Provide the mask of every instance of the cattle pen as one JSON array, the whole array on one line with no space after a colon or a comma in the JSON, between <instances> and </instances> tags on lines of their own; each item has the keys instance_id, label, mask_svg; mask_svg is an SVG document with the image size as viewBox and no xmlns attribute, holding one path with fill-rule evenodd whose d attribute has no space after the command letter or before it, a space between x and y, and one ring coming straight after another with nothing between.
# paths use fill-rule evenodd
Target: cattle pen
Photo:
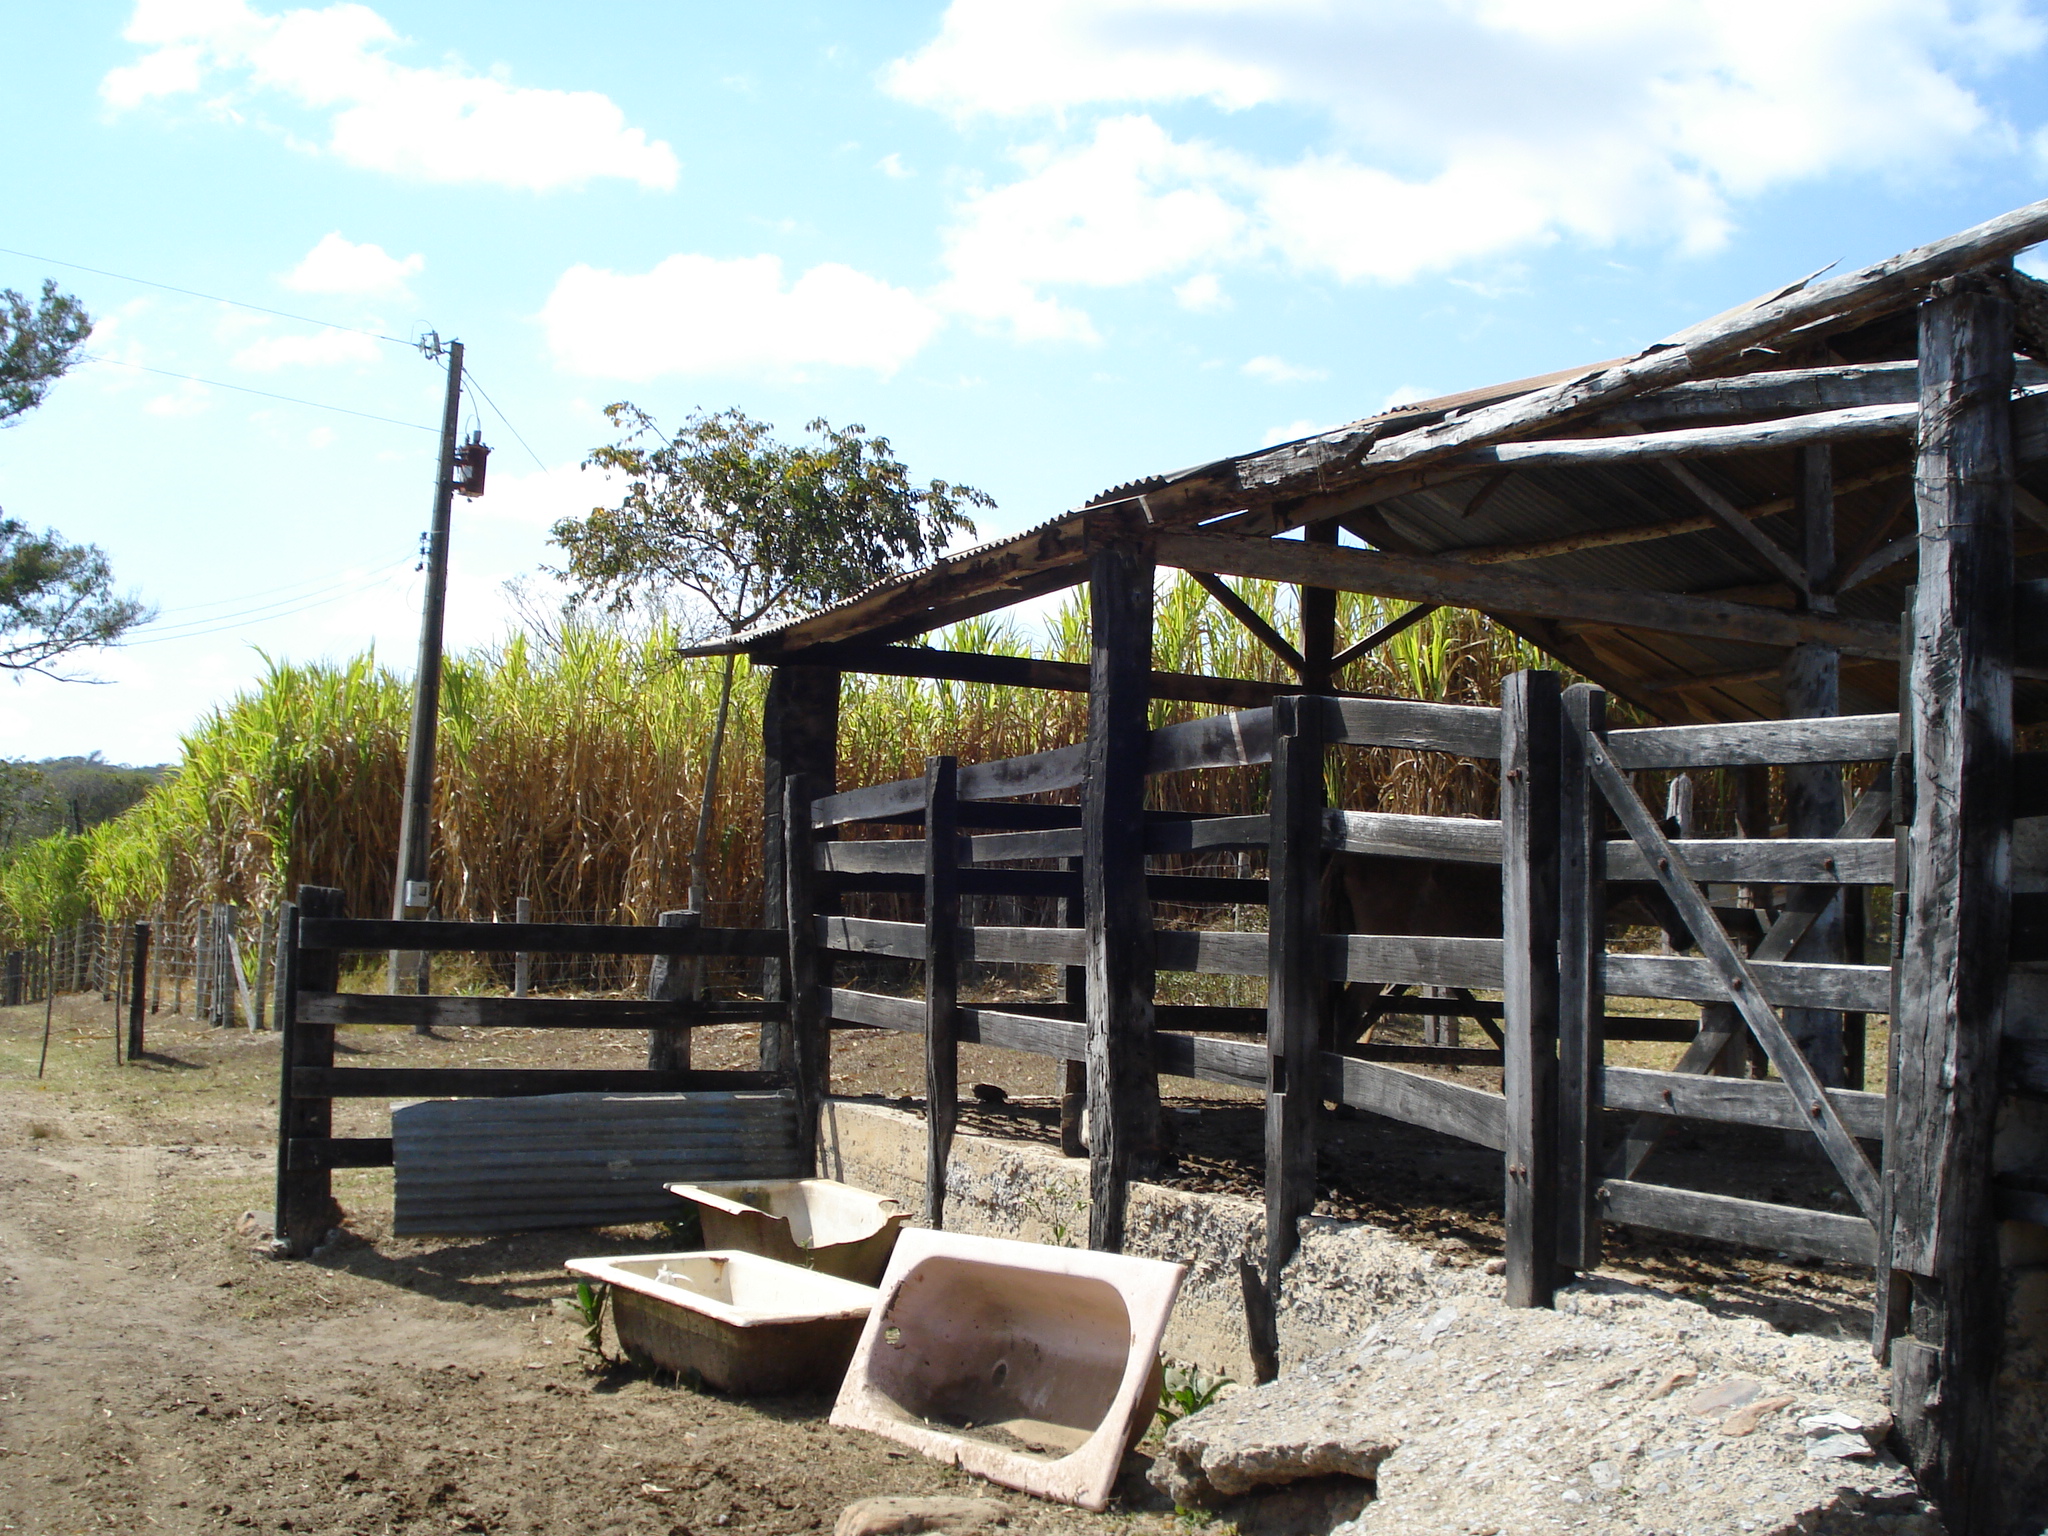
<instances>
[{"instance_id":1,"label":"cattle pen","mask_svg":"<svg viewBox=\"0 0 2048 1536\"><path fill-rule=\"evenodd\" d=\"M883 583L839 606L701 648L772 668L764 719L766 930L760 1069L796 1091L798 1136L813 1149L837 1028L883 1028L924 1039L928 1220L942 1224L964 1041L1067 1061L1072 1144L1089 1158L1089 1245L1121 1248L1129 1191L1159 1156L1161 1073L1252 1088L1266 1103L1264 1299L1271 1306L1315 1195L1318 1125L1339 1106L1444 1133L1500 1153L1509 1300L1536 1307L1597 1262L1612 1222L1869 1266L1876 1278L1872 1331L1912 1467L1957 1534L1999 1531L2047 1479L2039 1305L2048 1248L2048 754L2023 749L2048 717L2048 288L2011 265L2048 232L2044 202L1850 275L1795 284L1622 359L1405 407L1295 442L1112 488L1066 516ZM1001 762L931 758L922 775L875 785L838 782L838 704L849 672L1085 693L1085 739ZM1569 670L1520 670L1489 707L1368 698L1342 687L1347 666L1438 606L1482 611ZM1344 932L1325 924L1326 861L1351 856L1499 867L1498 935ZM1840 1184L1839 1210L1691 1191L1645 1177L1658 1137L1687 1119L1797 1137ZM1493 818L1398 815L1333 803L1331 763L1358 748L1450 755L1498 774ZM1186 571L1287 665L1289 684L1156 671L1151 658L1155 574ZM1075 586L1086 590L1090 661L1065 663L912 644L948 626ZM1637 774L1725 772L1768 786L1738 835L1692 836L1644 798ZM1375 1011L1458 1013L1481 1022L1488 1045L1384 1043L1343 1025L1342 996ZM1653 891L1689 942L1686 952L1636 953L1609 940L1609 883ZM1161 805L1178 775L1263 773L1263 812L1207 815ZM1053 1000L964 1003L963 966L1049 967ZM1158 976L1174 972L1262 981L1259 1005L1161 1001ZM1299 588L1299 634L1283 637L1228 581L1268 579ZM1349 640L1336 632L1337 591L1412 603L1393 623ZM1670 1071L1617 1064L1606 1047L1632 1033L1684 1045ZM1154 903L1264 914L1226 929L1161 924ZM1017 897L1045 921L1000 925L970 920L973 897ZM1683 1028L1608 1011L1612 999L1698 1004ZM1889 892L1888 954L1869 955L1860 927L1867 892ZM1430 1071L1444 1062L1497 1066L1498 1094ZM879 956L917 979L891 990L851 984ZM1887 1061L1862 1069L1866 1019L1887 1018ZM1217 712L1154 727L1160 700ZM1610 701L1653 723L1609 726Z\"/></svg>"}]
</instances>

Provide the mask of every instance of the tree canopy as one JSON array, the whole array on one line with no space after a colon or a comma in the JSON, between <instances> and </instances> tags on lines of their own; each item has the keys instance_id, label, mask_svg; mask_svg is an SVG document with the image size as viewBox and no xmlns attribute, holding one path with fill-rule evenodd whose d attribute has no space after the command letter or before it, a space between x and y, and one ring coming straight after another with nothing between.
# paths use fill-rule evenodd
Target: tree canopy
<instances>
[{"instance_id":1,"label":"tree canopy","mask_svg":"<svg viewBox=\"0 0 2048 1536\"><path fill-rule=\"evenodd\" d=\"M70 543L54 528L38 533L16 519L0 516L0 671L61 676L54 665L70 653L108 645L153 614L136 598L115 593L110 562L98 546ZM41 404L51 385L73 365L92 329L91 319L75 298L58 293L54 282L45 280L37 305L15 290L0 290L0 428L16 424L25 413Z\"/></svg>"},{"instance_id":2,"label":"tree canopy","mask_svg":"<svg viewBox=\"0 0 2048 1536\"><path fill-rule=\"evenodd\" d=\"M560 574L615 611L684 597L691 611L677 617L699 633L736 631L762 621L842 600L889 574L934 559L955 535L974 532L966 510L994 506L983 492L937 479L918 486L887 440L856 424L837 429L822 417L807 424L807 440L790 445L773 438L773 427L732 408L715 414L695 412L670 436L646 412L627 401L607 406L605 415L624 433L617 442L595 449L585 464L623 474L629 482L620 504L556 522L551 537L568 558Z\"/></svg>"}]
</instances>

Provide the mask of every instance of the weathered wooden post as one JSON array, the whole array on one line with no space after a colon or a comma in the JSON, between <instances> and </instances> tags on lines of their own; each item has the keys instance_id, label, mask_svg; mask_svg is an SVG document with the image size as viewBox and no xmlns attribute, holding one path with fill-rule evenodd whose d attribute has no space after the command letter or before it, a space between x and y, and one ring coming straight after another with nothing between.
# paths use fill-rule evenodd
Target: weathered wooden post
<instances>
[{"instance_id":1,"label":"weathered wooden post","mask_svg":"<svg viewBox=\"0 0 2048 1536\"><path fill-rule=\"evenodd\" d=\"M925 1046L927 1143L925 1218L933 1228L943 1228L947 1169L958 1111L958 929L960 913L958 871L957 760L947 755L926 759L925 776L924 952L925 956Z\"/></svg>"},{"instance_id":2,"label":"weathered wooden post","mask_svg":"<svg viewBox=\"0 0 2048 1536\"><path fill-rule=\"evenodd\" d=\"M1599 1118L1603 1095L1606 838L1606 805L1587 768L1585 740L1605 737L1606 693L1583 683L1565 690L1559 747L1558 1052L1558 1263L1565 1270L1584 1271L1597 1267L1602 1249L1597 1199L1602 1146Z\"/></svg>"},{"instance_id":3,"label":"weathered wooden post","mask_svg":"<svg viewBox=\"0 0 2048 1536\"><path fill-rule=\"evenodd\" d=\"M1953 1536L1987 1536L2000 1526L1995 1404L2002 1329L1991 1160L2009 949L2011 886L2013 467L2009 402L2013 378L2010 304L1987 277L1970 274L1938 283L1920 315L1918 508L1919 566L1913 617L1909 719L1914 781L1907 912L1887 1114L1883 1256L1890 1293L1879 1301L1909 1331L1890 1343L1893 1401L1914 1473L1936 1498Z\"/></svg>"},{"instance_id":4,"label":"weathered wooden post","mask_svg":"<svg viewBox=\"0 0 2048 1536\"><path fill-rule=\"evenodd\" d=\"M1324 704L1321 698L1283 696L1274 700L1269 835L1269 927L1267 992L1268 1073L1265 1122L1266 1254L1265 1285L1268 1304L1277 1306L1282 1270L1297 1248L1299 1218L1312 1210L1315 1196L1315 1134L1322 1100L1321 1031L1327 989L1321 974L1319 903L1324 792Z\"/></svg>"},{"instance_id":5,"label":"weathered wooden post","mask_svg":"<svg viewBox=\"0 0 2048 1536\"><path fill-rule=\"evenodd\" d=\"M811 807L817 794L810 774L790 774L784 781L785 798L781 842L786 929L784 990L786 1051L778 1066L765 1068L787 1072L793 1081L796 1099L799 1147L805 1168L816 1166L819 1109L829 1089L829 996L832 956L818 941L819 883L814 865Z\"/></svg>"},{"instance_id":6,"label":"weathered wooden post","mask_svg":"<svg viewBox=\"0 0 2048 1536\"><path fill-rule=\"evenodd\" d=\"M330 948L301 950L298 933L303 920L344 917L344 893L338 889L302 885L297 903L286 907L280 930L279 1023L280 1027L279 1154L274 1223L275 1240L281 1254L303 1258L319 1244L332 1222L334 1208L329 1167L313 1146L294 1149L294 1142L316 1143L332 1135L332 1099L299 1077L300 1072L325 1073L334 1067L335 1026L300 1019L297 1005L299 992L333 992L339 990L340 952Z\"/></svg>"},{"instance_id":7,"label":"weathered wooden post","mask_svg":"<svg viewBox=\"0 0 2048 1536\"><path fill-rule=\"evenodd\" d=\"M1561 707L1558 675L1547 671L1521 671L1505 679L1502 686L1500 819L1502 826L1506 1273L1506 1300L1513 1306L1550 1306L1557 1283L1560 1246L1558 1119L1559 950L1559 745Z\"/></svg>"},{"instance_id":8,"label":"weathered wooden post","mask_svg":"<svg viewBox=\"0 0 2048 1536\"><path fill-rule=\"evenodd\" d=\"M24 951L17 949L6 952L5 1006L18 1006L23 1002L24 979Z\"/></svg>"},{"instance_id":9,"label":"weathered wooden post","mask_svg":"<svg viewBox=\"0 0 2048 1536\"><path fill-rule=\"evenodd\" d=\"M1088 978L1088 1142L1090 1157L1090 1248L1122 1251L1129 1182L1152 1171L1157 1147L1159 1104L1153 1036L1155 941L1145 874L1144 827L1155 564L1149 546L1121 537L1096 552L1090 561L1091 672L1082 802L1083 882Z\"/></svg>"},{"instance_id":10,"label":"weathered wooden post","mask_svg":"<svg viewBox=\"0 0 2048 1536\"><path fill-rule=\"evenodd\" d=\"M646 995L650 1001L695 1001L701 989L697 982L698 971L689 957L658 955L651 959ZM648 1036L647 1068L651 1071L686 1071L691 1067L691 1033L688 1027L650 1029ZM685 909L661 912L656 925L666 928L695 928L701 924L701 913Z\"/></svg>"},{"instance_id":11,"label":"weathered wooden post","mask_svg":"<svg viewBox=\"0 0 2048 1536\"><path fill-rule=\"evenodd\" d=\"M1060 1132L1062 1155L1073 1159L1087 1156L1085 1129L1087 1093L1087 1069L1085 1060L1066 1059L1062 1063L1062 1092L1060 1110ZM1061 998L1068 1006L1068 1018L1086 1022L1087 968L1069 965L1061 970ZM1085 927L1084 904L1078 897L1063 898L1060 904L1061 923L1065 928ZM1063 869L1079 877L1084 861L1073 857L1063 861Z\"/></svg>"},{"instance_id":12,"label":"weathered wooden post","mask_svg":"<svg viewBox=\"0 0 2048 1536\"><path fill-rule=\"evenodd\" d=\"M763 926L774 930L786 923L786 861L783 830L787 778L807 773L813 781L813 796L831 794L837 778L837 742L841 673L827 668L788 664L772 669L763 708ZM785 1019L763 1025L760 1040L762 1070L788 1072L794 1068L793 1025ZM782 960L764 963L762 998L772 1000L786 997Z\"/></svg>"},{"instance_id":13,"label":"weathered wooden post","mask_svg":"<svg viewBox=\"0 0 2048 1536\"><path fill-rule=\"evenodd\" d=\"M515 951L513 997L523 998L529 995L531 988L531 951ZM532 921L532 907L529 897L519 896L515 903L515 922L522 926Z\"/></svg>"},{"instance_id":14,"label":"weathered wooden post","mask_svg":"<svg viewBox=\"0 0 2048 1536\"><path fill-rule=\"evenodd\" d=\"M146 992L152 933L151 924L137 921L132 928L127 1051L130 1062L144 1053Z\"/></svg>"}]
</instances>

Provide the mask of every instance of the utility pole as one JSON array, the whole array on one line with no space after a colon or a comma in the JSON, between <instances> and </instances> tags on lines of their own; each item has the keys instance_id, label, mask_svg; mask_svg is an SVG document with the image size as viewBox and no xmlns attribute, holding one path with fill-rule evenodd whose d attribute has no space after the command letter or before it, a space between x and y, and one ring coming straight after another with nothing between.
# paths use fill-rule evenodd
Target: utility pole
<instances>
[{"instance_id":1,"label":"utility pole","mask_svg":"<svg viewBox=\"0 0 2048 1536\"><path fill-rule=\"evenodd\" d=\"M423 608L392 910L393 919L423 919L433 906L429 881L430 827L435 770L444 619L463 363L463 343L454 340L446 345L446 389L440 437L439 465L427 557L427 585ZM390 957L387 991L428 991L427 953L393 951ZM443 347L435 335L429 356L439 355Z\"/></svg>"}]
</instances>

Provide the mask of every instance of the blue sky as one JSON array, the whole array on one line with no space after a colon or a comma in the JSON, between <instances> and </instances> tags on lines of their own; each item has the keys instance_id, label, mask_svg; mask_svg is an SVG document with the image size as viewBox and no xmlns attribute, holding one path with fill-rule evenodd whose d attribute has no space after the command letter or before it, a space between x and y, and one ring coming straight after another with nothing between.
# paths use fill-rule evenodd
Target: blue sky
<instances>
[{"instance_id":1,"label":"blue sky","mask_svg":"<svg viewBox=\"0 0 2048 1536\"><path fill-rule=\"evenodd\" d=\"M918 474L974 483L996 497L984 534L1035 523L1122 479L1262 445L1418 397L1618 354L1825 264L1860 265L2048 194L2048 6L2019 0L1702 0L1384 0L958 0L952 4L344 4L289 10L256 0L11 6L0 247L0 286L29 291L53 275L100 319L90 362L0 440L0 508L107 548L122 581L164 610L157 626L81 667L103 683L0 682L0 753L164 761L193 720L260 674L263 658L379 653L409 666L420 588L412 559L430 504L440 373L406 347L54 264L70 262L401 339L429 329L465 340L476 378L533 452L479 399L472 404L494 453L489 496L457 507L449 641L490 640L511 622L502 584L547 562L546 526L607 496L576 464L608 434L601 406L630 398L664 419L735 404L792 432L819 414L888 434Z\"/></svg>"}]
</instances>

